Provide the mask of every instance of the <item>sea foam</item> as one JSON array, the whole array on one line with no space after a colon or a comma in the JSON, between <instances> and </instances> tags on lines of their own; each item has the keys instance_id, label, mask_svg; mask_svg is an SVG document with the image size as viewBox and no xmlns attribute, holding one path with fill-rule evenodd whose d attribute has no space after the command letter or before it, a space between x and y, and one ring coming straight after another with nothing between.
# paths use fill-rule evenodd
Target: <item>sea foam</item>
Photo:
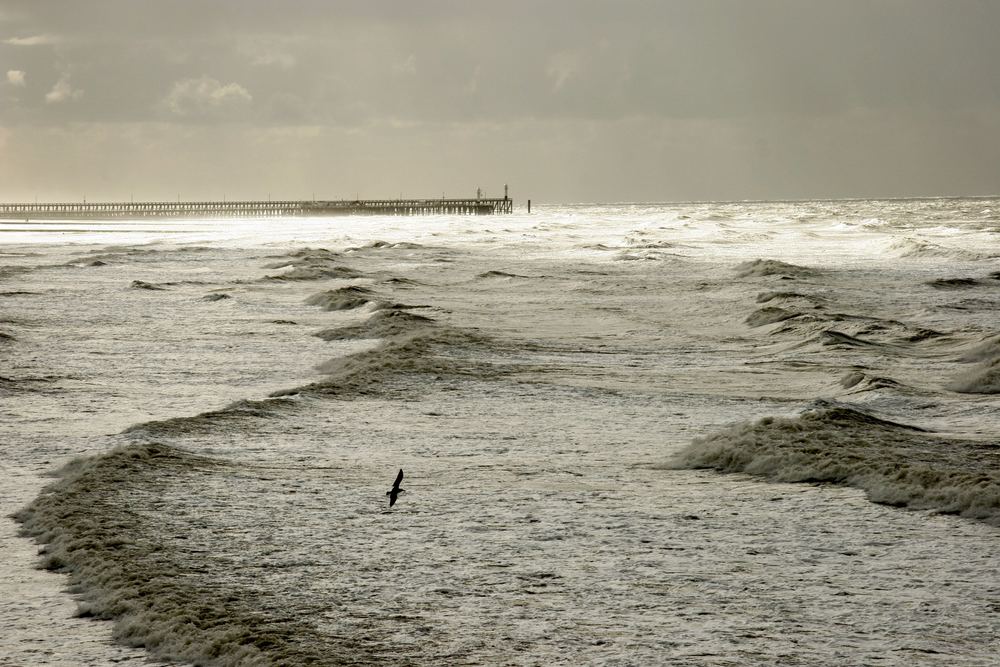
<instances>
[{"instance_id":1,"label":"sea foam","mask_svg":"<svg viewBox=\"0 0 1000 667\"><path fill-rule=\"evenodd\" d=\"M797 417L767 417L755 422L739 424L694 441L662 467L669 468L713 469L723 472L743 472L779 482L824 482L861 488L873 502L918 509L930 509L1000 525L1000 446L990 443L939 437L915 427L881 419L853 408L822 403Z\"/></svg>"},{"instance_id":2,"label":"sea foam","mask_svg":"<svg viewBox=\"0 0 1000 667\"><path fill-rule=\"evenodd\" d=\"M155 489L159 479L202 474L223 463L160 444L142 444L115 449L106 454L72 461L58 472L59 479L26 508L14 515L24 534L42 542L42 567L69 575L71 590L78 595L79 616L114 621L113 638L120 643L146 649L156 658L219 667L259 667L294 664L341 664L346 657L325 653L320 641L304 641L314 634L306 620L270 619L258 611L260 602L251 592L198 585L199 572L183 559L171 558L170 546L152 532L142 516L132 511L120 490L137 485Z\"/></svg>"}]
</instances>

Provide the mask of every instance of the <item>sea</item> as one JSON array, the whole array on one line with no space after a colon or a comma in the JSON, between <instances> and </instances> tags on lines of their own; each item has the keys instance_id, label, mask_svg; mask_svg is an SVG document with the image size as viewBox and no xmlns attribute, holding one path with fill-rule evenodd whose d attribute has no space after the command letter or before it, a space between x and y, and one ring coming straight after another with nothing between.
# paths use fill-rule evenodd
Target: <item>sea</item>
<instances>
[{"instance_id":1,"label":"sea","mask_svg":"<svg viewBox=\"0 0 1000 667\"><path fill-rule=\"evenodd\" d=\"M1000 198L896 200L548 205L510 215L179 220L6 221L0 228L0 666L273 665L883 665L1000 666ZM401 469L403 492L391 508L386 494Z\"/></svg>"}]
</instances>

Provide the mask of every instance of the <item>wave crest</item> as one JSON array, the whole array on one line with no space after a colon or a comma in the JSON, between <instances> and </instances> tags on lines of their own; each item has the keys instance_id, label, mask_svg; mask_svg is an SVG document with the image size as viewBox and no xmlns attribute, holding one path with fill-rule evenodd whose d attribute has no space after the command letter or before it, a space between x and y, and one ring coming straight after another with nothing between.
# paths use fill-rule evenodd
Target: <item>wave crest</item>
<instances>
[{"instance_id":1,"label":"wave crest","mask_svg":"<svg viewBox=\"0 0 1000 667\"><path fill-rule=\"evenodd\" d=\"M976 287L981 285L980 281L973 278L940 278L925 283L936 289L966 289Z\"/></svg>"},{"instance_id":2,"label":"wave crest","mask_svg":"<svg viewBox=\"0 0 1000 667\"><path fill-rule=\"evenodd\" d=\"M805 278L817 276L819 272L815 269L771 259L757 259L738 264L734 269L736 276L741 278L752 277L780 276L784 278Z\"/></svg>"},{"instance_id":3,"label":"wave crest","mask_svg":"<svg viewBox=\"0 0 1000 667\"><path fill-rule=\"evenodd\" d=\"M355 309L375 301L375 293L370 289L359 286L349 286L317 293L305 299L305 304L318 306L327 311L333 311Z\"/></svg>"},{"instance_id":4,"label":"wave crest","mask_svg":"<svg viewBox=\"0 0 1000 667\"><path fill-rule=\"evenodd\" d=\"M339 254L323 248L304 248L282 255L278 256L282 261L274 262L264 265L265 269L279 270L280 272L266 275L264 280L271 281L304 281L330 279L351 279L360 277L361 273L353 269L338 264Z\"/></svg>"},{"instance_id":5,"label":"wave crest","mask_svg":"<svg viewBox=\"0 0 1000 667\"><path fill-rule=\"evenodd\" d=\"M182 436L209 432L221 428L229 430L238 427L248 427L251 420L270 418L290 408L291 403L287 401L263 400L239 400L221 409L200 413L196 415L158 420L136 424L125 429L122 434L136 434L152 437Z\"/></svg>"},{"instance_id":6,"label":"wave crest","mask_svg":"<svg viewBox=\"0 0 1000 667\"><path fill-rule=\"evenodd\" d=\"M481 356L488 339L475 333L444 327L427 318L428 322L418 321L409 317L391 316L375 321L372 328L385 327L387 334L375 348L350 355L329 360L315 367L328 378L302 387L274 392L271 397L295 396L299 394L329 396L351 396L364 394L393 392L388 381L407 375L429 376L438 379L447 376L495 377L502 373L502 369L493 363L476 360L476 356ZM481 348L472 355L462 353L463 348ZM387 331L398 326L402 331L394 334Z\"/></svg>"},{"instance_id":7,"label":"wave crest","mask_svg":"<svg viewBox=\"0 0 1000 667\"><path fill-rule=\"evenodd\" d=\"M848 407L822 404L794 418L766 417L756 422L740 424L694 441L662 467L670 469L713 469L723 472L743 472L779 482L825 482L863 489L871 501L914 509L929 509L975 519L1000 526L1000 449L997 445L935 436L915 427L881 419Z\"/></svg>"},{"instance_id":8,"label":"wave crest","mask_svg":"<svg viewBox=\"0 0 1000 667\"><path fill-rule=\"evenodd\" d=\"M43 543L41 567L69 575L71 587L79 596L78 616L114 621L113 638L121 643L146 649L157 659L223 667L346 663L346 656L332 656L338 649L321 643L305 620L269 617L252 591L198 585L200 569L163 552L187 547L156 532L142 513L134 512L123 488L156 488L167 480L212 470L225 464L158 443L124 446L99 456L74 460L57 472L59 479L25 508L14 515L23 533Z\"/></svg>"},{"instance_id":9,"label":"wave crest","mask_svg":"<svg viewBox=\"0 0 1000 667\"><path fill-rule=\"evenodd\" d=\"M781 308L777 307L766 307L757 310L752 313L746 318L745 323L752 327L757 327L775 323L797 317L799 313Z\"/></svg>"},{"instance_id":10,"label":"wave crest","mask_svg":"<svg viewBox=\"0 0 1000 667\"><path fill-rule=\"evenodd\" d=\"M958 393L975 394L995 394L1000 393L1000 336L991 336L966 350L959 358L960 362L975 364L972 368L963 372L945 386L950 390Z\"/></svg>"},{"instance_id":11,"label":"wave crest","mask_svg":"<svg viewBox=\"0 0 1000 667\"><path fill-rule=\"evenodd\" d=\"M968 250L943 246L932 242L911 237L904 237L893 242L889 247L889 251L900 258L918 258L922 257L935 258L943 258L966 261L972 261L990 258L994 255L979 253Z\"/></svg>"},{"instance_id":12,"label":"wave crest","mask_svg":"<svg viewBox=\"0 0 1000 667\"><path fill-rule=\"evenodd\" d=\"M327 341L340 340L384 338L412 333L418 330L433 327L436 321L431 318L411 313L404 310L391 308L374 312L363 324L322 330L313 335Z\"/></svg>"}]
</instances>

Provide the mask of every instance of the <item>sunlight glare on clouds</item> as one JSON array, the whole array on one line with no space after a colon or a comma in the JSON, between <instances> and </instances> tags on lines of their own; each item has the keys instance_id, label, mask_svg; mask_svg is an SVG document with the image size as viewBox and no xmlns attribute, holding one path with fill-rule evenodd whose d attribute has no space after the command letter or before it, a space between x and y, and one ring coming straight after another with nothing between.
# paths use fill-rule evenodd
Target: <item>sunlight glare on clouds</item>
<instances>
[{"instance_id":1,"label":"sunlight glare on clouds","mask_svg":"<svg viewBox=\"0 0 1000 667\"><path fill-rule=\"evenodd\" d=\"M164 100L165 105L174 115L185 117L222 113L235 110L250 103L253 98L246 88L235 82L223 84L216 79L206 76L176 81L171 91Z\"/></svg>"},{"instance_id":2,"label":"sunlight glare on clouds","mask_svg":"<svg viewBox=\"0 0 1000 667\"><path fill-rule=\"evenodd\" d=\"M50 91L46 94L45 99L47 103L54 104L60 104L72 100L79 99L83 94L82 90L74 88L70 83L68 74L63 74Z\"/></svg>"},{"instance_id":3,"label":"sunlight glare on clouds","mask_svg":"<svg viewBox=\"0 0 1000 667\"><path fill-rule=\"evenodd\" d=\"M44 34L25 37L14 37L4 40L4 44L15 46L38 46L59 44L60 39L54 35Z\"/></svg>"}]
</instances>

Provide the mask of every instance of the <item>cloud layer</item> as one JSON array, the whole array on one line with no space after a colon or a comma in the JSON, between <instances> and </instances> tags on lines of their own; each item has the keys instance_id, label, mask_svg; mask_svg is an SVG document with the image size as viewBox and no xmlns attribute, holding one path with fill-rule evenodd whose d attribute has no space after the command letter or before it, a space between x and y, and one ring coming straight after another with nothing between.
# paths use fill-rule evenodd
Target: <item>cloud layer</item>
<instances>
[{"instance_id":1,"label":"cloud layer","mask_svg":"<svg viewBox=\"0 0 1000 667\"><path fill-rule=\"evenodd\" d=\"M415 190L419 180L432 192L465 191L489 179L521 182L541 199L661 199L966 194L993 192L1000 169L1000 79L995 75L1000 49L992 27L1000 24L1000 4L966 0L845 0L841 2L769 0L550 0L546 2L297 0L279 4L262 0L150 3L131 0L57 1L8 0L0 47L9 85L0 88L0 120L9 141L30 147L29 137L71 129L64 141L107 151L94 157L99 168L76 173L53 165L66 153L34 143L37 155L0 175L24 194L85 187L115 196L136 188L116 185L120 174L145 173L172 192L206 186L181 164L139 165L144 143L183 154L196 133L222 189L290 190L316 173L339 173L347 160L352 187L378 194ZM260 159L256 169L229 184L223 156L239 165ZM333 191L340 183L312 183Z\"/></svg>"}]
</instances>

